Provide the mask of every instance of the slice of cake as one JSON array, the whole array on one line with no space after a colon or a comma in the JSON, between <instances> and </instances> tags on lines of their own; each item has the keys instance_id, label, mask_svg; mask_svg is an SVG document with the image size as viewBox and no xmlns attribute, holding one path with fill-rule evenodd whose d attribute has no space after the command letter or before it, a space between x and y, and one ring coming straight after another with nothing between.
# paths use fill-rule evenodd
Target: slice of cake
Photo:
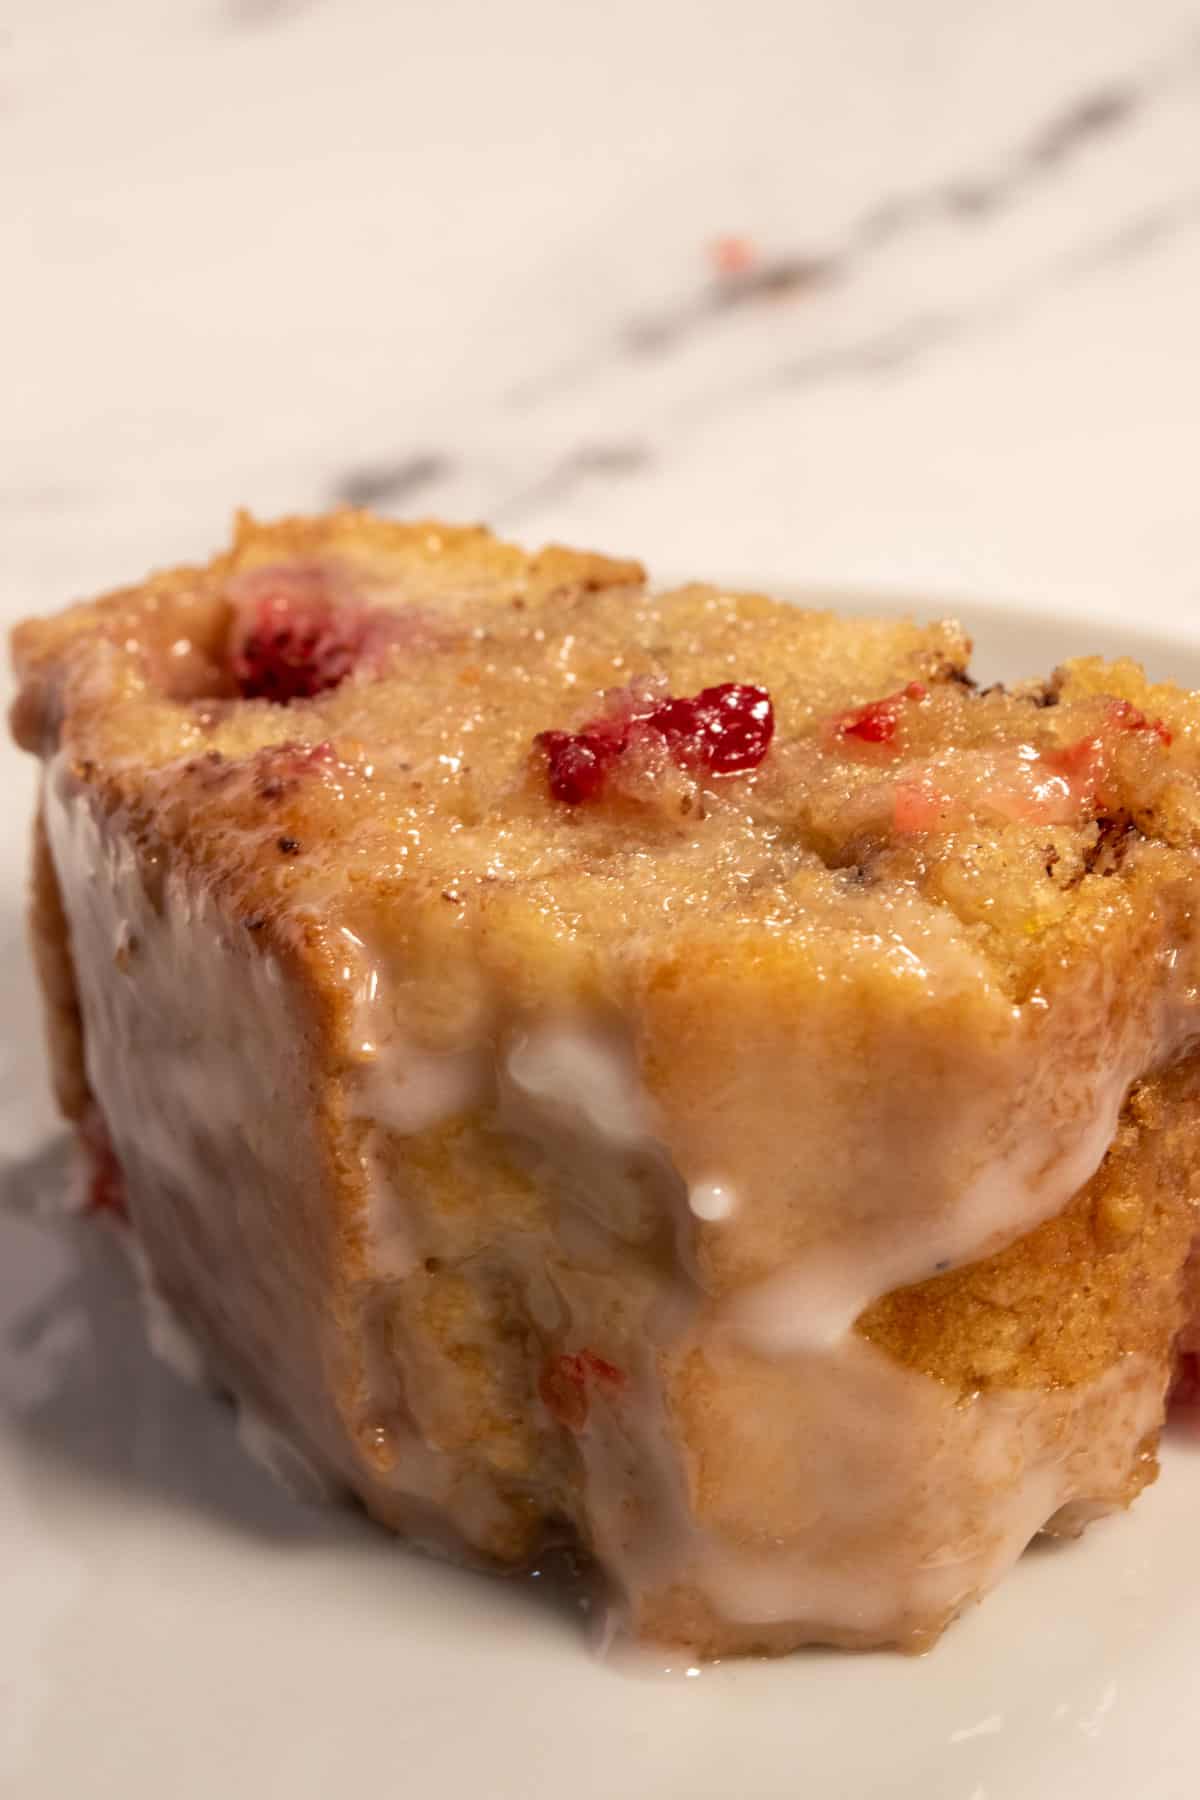
<instances>
[{"instance_id":1,"label":"slice of cake","mask_svg":"<svg viewBox=\"0 0 1200 1800\"><path fill-rule=\"evenodd\" d=\"M478 530L393 525L350 513L262 528L244 519L227 555L18 629L16 734L46 765L35 845L34 930L59 1100L94 1152L96 1203L126 1213L157 1286L224 1383L382 1521L414 1539L487 1564L523 1566L549 1542L578 1542L606 1569L632 1632L708 1655L818 1643L923 1647L1043 1529L1071 1533L1151 1480L1165 1396L1188 1315L1184 1270L1198 1227L1200 703L1125 663L1078 662L1025 689L977 691L957 626L850 620L703 586L649 594L638 566L552 548L530 557Z\"/></svg>"}]
</instances>

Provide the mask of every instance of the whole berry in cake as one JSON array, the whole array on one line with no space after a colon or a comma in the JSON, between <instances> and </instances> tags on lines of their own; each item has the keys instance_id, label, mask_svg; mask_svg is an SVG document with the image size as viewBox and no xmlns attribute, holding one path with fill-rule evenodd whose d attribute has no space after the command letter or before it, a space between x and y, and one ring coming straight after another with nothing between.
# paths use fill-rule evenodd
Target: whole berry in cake
<instances>
[{"instance_id":1,"label":"whole berry in cake","mask_svg":"<svg viewBox=\"0 0 1200 1800\"><path fill-rule=\"evenodd\" d=\"M554 799L574 806L600 796L611 768L640 738L662 739L675 763L714 777L754 770L767 754L774 732L774 710L768 690L758 685L727 683L705 688L695 695L638 701L622 695L613 712L582 727L577 733L554 730L539 733L534 742L545 755L548 784Z\"/></svg>"},{"instance_id":2,"label":"whole berry in cake","mask_svg":"<svg viewBox=\"0 0 1200 1800\"><path fill-rule=\"evenodd\" d=\"M233 646L232 669L242 696L284 704L313 697L339 685L357 664L364 645L365 619L362 608L334 601L322 576L317 572L295 570L282 572L261 584L248 603L242 633Z\"/></svg>"},{"instance_id":3,"label":"whole berry in cake","mask_svg":"<svg viewBox=\"0 0 1200 1800\"><path fill-rule=\"evenodd\" d=\"M774 733L774 712L768 690L751 684L726 683L704 689L692 698L669 699L661 703L644 723L664 737L678 761L697 764L712 775L733 774L756 768L766 755Z\"/></svg>"}]
</instances>

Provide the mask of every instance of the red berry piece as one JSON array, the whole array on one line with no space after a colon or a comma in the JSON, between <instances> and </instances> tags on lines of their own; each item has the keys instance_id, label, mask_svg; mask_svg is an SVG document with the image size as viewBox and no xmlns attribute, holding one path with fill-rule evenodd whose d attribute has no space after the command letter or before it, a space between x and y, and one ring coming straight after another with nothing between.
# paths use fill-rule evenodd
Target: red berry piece
<instances>
[{"instance_id":1,"label":"red berry piece","mask_svg":"<svg viewBox=\"0 0 1200 1800\"><path fill-rule=\"evenodd\" d=\"M1077 740L1056 751L1047 752L1044 760L1048 767L1061 774L1071 783L1080 804L1093 801L1111 759L1115 732L1146 733L1155 737L1164 748L1172 743L1172 732L1161 719L1151 720L1129 702L1120 699L1109 702L1100 732Z\"/></svg>"},{"instance_id":2,"label":"red berry piece","mask_svg":"<svg viewBox=\"0 0 1200 1800\"><path fill-rule=\"evenodd\" d=\"M559 1423L574 1431L581 1430L586 1423L590 1408L589 1387L597 1385L617 1393L628 1384L623 1370L587 1348L575 1354L563 1354L551 1359L544 1365L539 1382L539 1394L551 1415Z\"/></svg>"},{"instance_id":3,"label":"red berry piece","mask_svg":"<svg viewBox=\"0 0 1200 1800\"><path fill-rule=\"evenodd\" d=\"M105 1122L98 1108L92 1106L79 1129L90 1164L89 1175L84 1202L84 1212L89 1215L107 1213L124 1222L129 1221L123 1172L111 1142Z\"/></svg>"},{"instance_id":4,"label":"red berry piece","mask_svg":"<svg viewBox=\"0 0 1200 1800\"><path fill-rule=\"evenodd\" d=\"M311 698L340 684L354 668L363 651L366 632L364 611L355 605L335 602L321 570L284 568L254 579L243 610L240 634L235 639L231 660L233 671L243 697L265 699L280 704Z\"/></svg>"},{"instance_id":5,"label":"red berry piece","mask_svg":"<svg viewBox=\"0 0 1200 1800\"><path fill-rule=\"evenodd\" d=\"M616 1390L623 1389L627 1384L627 1377L622 1370L592 1350L586 1348L579 1353L577 1360L582 1364L587 1375L596 1381Z\"/></svg>"},{"instance_id":6,"label":"red berry piece","mask_svg":"<svg viewBox=\"0 0 1200 1800\"><path fill-rule=\"evenodd\" d=\"M278 607L266 605L254 630L246 637L235 659L234 669L243 697L265 699L281 704L313 697L340 684L356 663L358 647L355 637L337 624L332 614L308 614L302 618L286 617Z\"/></svg>"},{"instance_id":7,"label":"red berry piece","mask_svg":"<svg viewBox=\"0 0 1200 1800\"><path fill-rule=\"evenodd\" d=\"M637 732L651 731L663 739L677 763L700 768L717 777L756 768L766 755L774 733L774 712L768 690L751 684L728 683L708 688L691 697L671 697L590 722L577 732L548 731L538 734L534 744L545 753L548 783L553 797L571 806L599 797L614 763L627 751Z\"/></svg>"},{"instance_id":8,"label":"red berry piece","mask_svg":"<svg viewBox=\"0 0 1200 1800\"><path fill-rule=\"evenodd\" d=\"M1133 732L1150 732L1157 736L1164 746L1170 746L1173 735L1162 719L1151 720L1128 701L1118 699L1110 704L1107 714L1107 722L1118 729Z\"/></svg>"},{"instance_id":9,"label":"red berry piece","mask_svg":"<svg viewBox=\"0 0 1200 1800\"><path fill-rule=\"evenodd\" d=\"M774 733L773 705L766 689L755 685L728 683L704 689L693 698L663 700L642 722L663 735L679 760L697 762L714 775L732 774L757 767L766 754Z\"/></svg>"},{"instance_id":10,"label":"red berry piece","mask_svg":"<svg viewBox=\"0 0 1200 1800\"><path fill-rule=\"evenodd\" d=\"M624 748L624 738L604 735L592 729L586 729L578 733L547 731L536 736L535 744L546 753L549 786L554 797L565 804L576 805L596 797L603 787L610 765Z\"/></svg>"},{"instance_id":11,"label":"red berry piece","mask_svg":"<svg viewBox=\"0 0 1200 1800\"><path fill-rule=\"evenodd\" d=\"M895 693L838 715L830 721L829 732L834 739L849 739L873 745L887 745L893 742L905 703L919 703L927 697L927 687L914 681Z\"/></svg>"},{"instance_id":12,"label":"red berry piece","mask_svg":"<svg viewBox=\"0 0 1200 1800\"><path fill-rule=\"evenodd\" d=\"M840 736L874 744L889 743L894 737L897 724L897 712L892 702L879 701L865 705L853 714L841 720L837 728Z\"/></svg>"},{"instance_id":13,"label":"red berry piece","mask_svg":"<svg viewBox=\"0 0 1200 1800\"><path fill-rule=\"evenodd\" d=\"M562 1355L548 1361L543 1367L539 1381L539 1395L552 1417L560 1424L574 1431L580 1430L586 1422L589 1408L583 1365L579 1356Z\"/></svg>"},{"instance_id":14,"label":"red berry piece","mask_svg":"<svg viewBox=\"0 0 1200 1800\"><path fill-rule=\"evenodd\" d=\"M1103 736L1093 735L1076 740L1060 749L1047 751L1043 759L1047 767L1055 773L1063 776L1084 795L1094 788L1104 765L1106 745Z\"/></svg>"}]
</instances>

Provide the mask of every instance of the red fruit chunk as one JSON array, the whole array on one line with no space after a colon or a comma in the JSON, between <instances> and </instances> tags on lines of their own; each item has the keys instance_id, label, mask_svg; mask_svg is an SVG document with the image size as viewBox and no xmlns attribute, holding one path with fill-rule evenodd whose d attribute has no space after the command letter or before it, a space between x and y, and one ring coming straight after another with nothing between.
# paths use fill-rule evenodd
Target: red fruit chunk
<instances>
[{"instance_id":1,"label":"red fruit chunk","mask_svg":"<svg viewBox=\"0 0 1200 1800\"><path fill-rule=\"evenodd\" d=\"M583 1365L585 1372L594 1379L618 1389L623 1388L626 1384L627 1378L622 1370L593 1351L585 1348L579 1354L576 1360Z\"/></svg>"},{"instance_id":2,"label":"red fruit chunk","mask_svg":"<svg viewBox=\"0 0 1200 1800\"><path fill-rule=\"evenodd\" d=\"M751 684L728 683L710 687L691 697L673 697L590 722L577 732L548 731L538 734L534 744L545 753L549 787L554 798L572 806L599 796L612 765L625 753L638 732L650 731L664 739L673 758L683 766L697 766L716 777L756 768L766 754L774 733L773 705L766 689Z\"/></svg>"},{"instance_id":3,"label":"red fruit chunk","mask_svg":"<svg viewBox=\"0 0 1200 1800\"><path fill-rule=\"evenodd\" d=\"M1086 788L1094 781L1106 746L1101 736L1090 736L1075 741L1059 750L1047 751L1043 759L1049 768Z\"/></svg>"},{"instance_id":4,"label":"red fruit chunk","mask_svg":"<svg viewBox=\"0 0 1200 1800\"><path fill-rule=\"evenodd\" d=\"M365 615L359 607L335 603L319 570L283 569L259 583L231 657L233 671L243 697L265 699L280 704L311 698L338 685L354 668L365 646Z\"/></svg>"},{"instance_id":5,"label":"red fruit chunk","mask_svg":"<svg viewBox=\"0 0 1200 1800\"><path fill-rule=\"evenodd\" d=\"M864 706L838 723L837 730L842 737L853 737L867 743L888 743L894 738L897 722L897 715L893 705L886 701L878 701Z\"/></svg>"},{"instance_id":6,"label":"red fruit chunk","mask_svg":"<svg viewBox=\"0 0 1200 1800\"><path fill-rule=\"evenodd\" d=\"M912 682L902 690L834 717L830 723L830 733L833 737L880 745L890 744L894 739L904 703L923 701L927 696L928 689L921 683Z\"/></svg>"},{"instance_id":7,"label":"red fruit chunk","mask_svg":"<svg viewBox=\"0 0 1200 1800\"><path fill-rule=\"evenodd\" d=\"M234 671L243 697L265 699L281 704L314 696L339 685L355 664L359 646L354 636L338 625L333 615L309 615L302 619L284 619L277 609L265 608L255 629L245 639L234 661Z\"/></svg>"},{"instance_id":8,"label":"red fruit chunk","mask_svg":"<svg viewBox=\"0 0 1200 1800\"><path fill-rule=\"evenodd\" d=\"M104 1119L97 1108L93 1105L80 1126L80 1133L90 1164L89 1176L83 1210L88 1215L108 1213L122 1221L129 1220L123 1173L112 1145Z\"/></svg>"},{"instance_id":9,"label":"red fruit chunk","mask_svg":"<svg viewBox=\"0 0 1200 1800\"><path fill-rule=\"evenodd\" d=\"M603 786L609 766L624 748L624 739L605 736L586 728L583 732L546 731L538 734L534 743L546 753L548 780L553 797L569 805L576 805L595 797Z\"/></svg>"},{"instance_id":10,"label":"red fruit chunk","mask_svg":"<svg viewBox=\"0 0 1200 1800\"><path fill-rule=\"evenodd\" d=\"M714 775L740 772L758 766L768 750L774 731L773 707L767 690L755 685L728 683L704 689L692 698L666 699L640 722L664 736L678 760L698 762Z\"/></svg>"},{"instance_id":11,"label":"red fruit chunk","mask_svg":"<svg viewBox=\"0 0 1200 1800\"><path fill-rule=\"evenodd\" d=\"M1094 799L1113 747L1112 732L1117 731L1151 733L1166 747L1172 742L1172 733L1161 719L1150 720L1128 701L1114 700L1109 703L1100 733L1077 740L1057 751L1047 753L1045 759L1047 766L1064 775L1071 784L1081 805Z\"/></svg>"},{"instance_id":12,"label":"red fruit chunk","mask_svg":"<svg viewBox=\"0 0 1200 1800\"><path fill-rule=\"evenodd\" d=\"M598 1384L618 1392L626 1386L626 1377L620 1369L593 1351L586 1348L575 1354L563 1354L546 1362L539 1381L539 1394L551 1415L561 1424L574 1431L581 1430L587 1420L590 1406L588 1384Z\"/></svg>"},{"instance_id":13,"label":"red fruit chunk","mask_svg":"<svg viewBox=\"0 0 1200 1800\"><path fill-rule=\"evenodd\" d=\"M1131 731L1147 731L1156 734L1165 747L1172 743L1172 733L1161 718L1152 720L1126 700L1114 700L1108 708L1107 722L1120 729Z\"/></svg>"},{"instance_id":14,"label":"red fruit chunk","mask_svg":"<svg viewBox=\"0 0 1200 1800\"><path fill-rule=\"evenodd\" d=\"M546 1363L542 1369L539 1381L539 1395L551 1416L558 1423L573 1431L579 1431L586 1422L589 1408L582 1368L577 1357L561 1356Z\"/></svg>"}]
</instances>

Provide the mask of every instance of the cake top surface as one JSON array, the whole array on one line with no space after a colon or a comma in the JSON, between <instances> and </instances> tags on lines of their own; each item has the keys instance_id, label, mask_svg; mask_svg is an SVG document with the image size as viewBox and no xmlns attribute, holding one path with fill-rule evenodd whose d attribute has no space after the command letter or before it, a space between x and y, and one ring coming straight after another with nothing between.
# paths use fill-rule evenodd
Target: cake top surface
<instances>
[{"instance_id":1,"label":"cake top surface","mask_svg":"<svg viewBox=\"0 0 1200 1800\"><path fill-rule=\"evenodd\" d=\"M32 749L61 752L138 831L176 845L226 886L247 915L300 918L413 917L412 897L436 898L434 944L463 933L537 939L589 966L654 942L709 959L738 943L768 968L784 951L818 957L826 940L900 965L937 963L1024 1001L1145 893L1191 871L1200 831L1197 700L1173 686L1149 686L1137 665L1084 659L1016 690L978 690L967 673L968 643L957 625L852 619L701 585L653 594L637 565L552 548L530 557L478 530L395 524L349 513L264 527L242 518L231 550L206 568L184 568L17 631L17 735Z\"/></svg>"}]
</instances>

